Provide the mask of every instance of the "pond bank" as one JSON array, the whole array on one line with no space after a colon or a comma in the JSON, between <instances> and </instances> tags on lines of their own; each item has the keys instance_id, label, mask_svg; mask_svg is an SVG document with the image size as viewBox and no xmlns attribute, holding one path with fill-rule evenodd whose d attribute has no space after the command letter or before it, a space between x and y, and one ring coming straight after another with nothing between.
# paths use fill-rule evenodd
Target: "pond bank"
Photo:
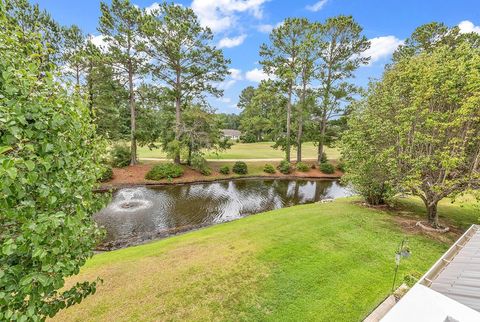
<instances>
[{"instance_id":1,"label":"pond bank","mask_svg":"<svg viewBox=\"0 0 480 322\"><path fill-rule=\"evenodd\" d=\"M150 169L156 164L154 163L140 164L126 167L113 169L113 178L109 181L102 183L99 191L103 191L127 187L138 186L158 186L197 183L219 182L232 179L246 179L250 178L255 179L327 179L331 180L340 179L344 173L337 170L332 174L324 174L318 169L310 169L306 172L292 171L292 173L286 175L277 171L274 175L263 172L263 168L266 162L247 162L249 173L246 175L239 175L232 173L228 175L224 175L219 172L219 168L224 165L232 166L233 162L219 162L211 163L212 173L210 176L205 176L187 166L184 166L184 173L182 177L171 180L164 179L158 181L146 180L145 176ZM276 166L275 162L270 163Z\"/></svg>"}]
</instances>

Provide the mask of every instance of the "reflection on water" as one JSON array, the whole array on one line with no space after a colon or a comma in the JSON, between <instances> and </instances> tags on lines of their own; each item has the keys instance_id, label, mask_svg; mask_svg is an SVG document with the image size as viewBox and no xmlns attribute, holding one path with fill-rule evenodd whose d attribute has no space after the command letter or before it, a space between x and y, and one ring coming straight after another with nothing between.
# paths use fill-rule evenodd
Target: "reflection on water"
<instances>
[{"instance_id":1,"label":"reflection on water","mask_svg":"<svg viewBox=\"0 0 480 322\"><path fill-rule=\"evenodd\" d=\"M164 236L172 233L232 220L252 214L289 206L314 202L322 199L342 197L351 195L351 191L336 181L304 180L274 180L270 179L256 180L234 180L221 182L172 186L166 186L153 189L143 187L122 189L115 193L113 200L107 207L95 215L94 219L102 226L106 227L107 235L105 242L106 248L115 248L137 243L141 241Z\"/></svg>"}]
</instances>

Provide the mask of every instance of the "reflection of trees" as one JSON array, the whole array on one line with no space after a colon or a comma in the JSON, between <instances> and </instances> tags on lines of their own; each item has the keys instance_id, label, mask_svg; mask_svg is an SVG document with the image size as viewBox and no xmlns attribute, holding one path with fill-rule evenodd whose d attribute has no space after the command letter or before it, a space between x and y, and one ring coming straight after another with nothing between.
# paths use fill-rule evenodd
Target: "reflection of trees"
<instances>
[{"instance_id":1,"label":"reflection of trees","mask_svg":"<svg viewBox=\"0 0 480 322\"><path fill-rule=\"evenodd\" d=\"M153 202L152 208L129 212L114 211L110 207L95 215L97 222L106 226L111 239L138 234L153 232L163 229L202 224L236 218L240 215L246 215L297 204L318 201L328 193L334 193L339 196L344 192L343 188L330 181L286 180L236 180L213 183L162 187L151 191L145 197Z\"/></svg>"},{"instance_id":2,"label":"reflection of trees","mask_svg":"<svg viewBox=\"0 0 480 322\"><path fill-rule=\"evenodd\" d=\"M320 181L315 181L316 186L315 187L315 201L319 201L320 200L326 195L329 188L334 182L332 181L322 181L318 180Z\"/></svg>"}]
</instances>

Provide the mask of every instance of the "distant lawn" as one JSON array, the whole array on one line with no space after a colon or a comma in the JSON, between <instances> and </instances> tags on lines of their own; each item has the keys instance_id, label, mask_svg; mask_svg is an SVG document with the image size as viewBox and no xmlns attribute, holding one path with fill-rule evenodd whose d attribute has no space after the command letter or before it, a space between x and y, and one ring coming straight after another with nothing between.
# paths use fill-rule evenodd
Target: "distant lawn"
<instances>
[{"instance_id":1,"label":"distant lawn","mask_svg":"<svg viewBox=\"0 0 480 322\"><path fill-rule=\"evenodd\" d=\"M271 142L261 142L257 143L235 143L231 148L219 154L211 153L207 153L206 157L209 159L261 159L284 158L284 152L279 149L273 149L271 146L275 143ZM165 158L166 156L164 152L160 149L151 150L147 147L139 147L138 154L140 158ZM310 141L302 146L302 158L317 158L317 147L313 145ZM338 149L326 147L326 152L329 159L335 160L340 157ZM296 150L292 150L292 159L296 159Z\"/></svg>"},{"instance_id":2,"label":"distant lawn","mask_svg":"<svg viewBox=\"0 0 480 322\"><path fill-rule=\"evenodd\" d=\"M86 265L79 276L69 280L67 284L86 279L92 280L99 276L105 281L94 295L57 315L57 321L270 321L360 321L389 294L393 276L395 250L405 234L392 219L392 213L362 207L349 198L326 204L311 204L281 209L222 224L144 245L96 255ZM427 270L447 248L447 244L414 233L409 236L412 257L401 262L398 283L408 274L419 276ZM440 210L444 217L461 216L463 210L457 206L446 206L442 203ZM415 201L402 200L402 208L419 217L421 211Z\"/></svg>"}]
</instances>

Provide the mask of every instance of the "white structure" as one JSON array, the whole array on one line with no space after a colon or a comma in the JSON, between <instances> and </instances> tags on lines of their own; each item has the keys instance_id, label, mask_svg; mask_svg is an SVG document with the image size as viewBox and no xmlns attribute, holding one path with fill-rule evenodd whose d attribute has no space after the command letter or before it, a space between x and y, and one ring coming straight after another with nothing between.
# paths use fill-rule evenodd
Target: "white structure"
<instances>
[{"instance_id":1,"label":"white structure","mask_svg":"<svg viewBox=\"0 0 480 322\"><path fill-rule=\"evenodd\" d=\"M236 140L240 139L241 133L240 131L231 129L222 129L223 136L227 138L232 140Z\"/></svg>"},{"instance_id":2,"label":"white structure","mask_svg":"<svg viewBox=\"0 0 480 322\"><path fill-rule=\"evenodd\" d=\"M401 322L405 321L412 322L480 322L480 226L473 224L432 267L406 295L383 317L382 322Z\"/></svg>"}]
</instances>

